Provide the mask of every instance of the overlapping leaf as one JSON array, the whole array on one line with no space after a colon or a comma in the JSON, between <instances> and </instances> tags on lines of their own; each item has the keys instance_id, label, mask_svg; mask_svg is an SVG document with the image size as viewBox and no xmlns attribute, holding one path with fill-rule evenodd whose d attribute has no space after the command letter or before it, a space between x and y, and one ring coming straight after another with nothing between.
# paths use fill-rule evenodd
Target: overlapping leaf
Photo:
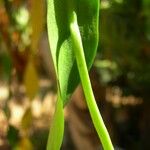
<instances>
[{"instance_id":1,"label":"overlapping leaf","mask_svg":"<svg viewBox=\"0 0 150 150\"><path fill-rule=\"evenodd\" d=\"M68 101L70 96L73 92L79 83L80 79L75 56L74 51L73 42L71 38L70 29L70 16L73 10L76 13L84 50L86 61L88 68L90 68L95 56L98 40L98 4L99 0L48 0L48 13L47 18L48 30L48 34L49 40L52 56L54 63L58 85L58 95L59 95L56 106L56 109L51 127L47 148L47 150L59 150L62 142L64 129L64 124L63 107ZM74 9L71 11L71 7Z\"/></svg>"},{"instance_id":2,"label":"overlapping leaf","mask_svg":"<svg viewBox=\"0 0 150 150\"><path fill-rule=\"evenodd\" d=\"M73 47L70 34L69 25L69 7L68 7L71 2L70 0L48 0L48 13L47 17L48 29L48 33L51 51L55 67L57 79L58 79L58 83L60 90L60 94L64 104L65 105L69 98L69 97L73 92L78 84L80 80L80 79L75 58L73 50ZM96 51L98 40L98 4L99 0L74 0L74 5L77 16L80 31L83 44L84 51L87 64L87 65L89 69L93 61Z\"/></svg>"}]
</instances>

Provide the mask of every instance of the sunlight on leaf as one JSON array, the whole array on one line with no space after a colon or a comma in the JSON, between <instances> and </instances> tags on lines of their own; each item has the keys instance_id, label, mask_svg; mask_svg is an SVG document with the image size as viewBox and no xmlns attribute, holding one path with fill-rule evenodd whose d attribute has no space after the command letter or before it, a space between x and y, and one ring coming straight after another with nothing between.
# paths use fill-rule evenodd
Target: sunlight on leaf
<instances>
[{"instance_id":1,"label":"sunlight on leaf","mask_svg":"<svg viewBox=\"0 0 150 150\"><path fill-rule=\"evenodd\" d=\"M21 7L18 12L15 13L15 17L16 21L17 22L19 27L22 28L23 28L28 24L29 18L29 14L28 10L24 7Z\"/></svg>"}]
</instances>

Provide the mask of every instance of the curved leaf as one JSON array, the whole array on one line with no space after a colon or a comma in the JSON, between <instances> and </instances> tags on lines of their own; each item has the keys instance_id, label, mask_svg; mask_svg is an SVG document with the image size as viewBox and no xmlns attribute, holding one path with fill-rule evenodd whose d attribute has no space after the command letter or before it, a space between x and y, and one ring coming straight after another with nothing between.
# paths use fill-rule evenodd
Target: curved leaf
<instances>
[{"instance_id":1,"label":"curved leaf","mask_svg":"<svg viewBox=\"0 0 150 150\"><path fill-rule=\"evenodd\" d=\"M73 50L73 46L70 33L69 26L69 11L70 3L72 3L72 1L68 0L48 0L48 11L47 15L48 33L49 41L52 55L56 72L57 79L60 90L60 94L63 101L64 106L65 105L69 98L69 97L73 92L79 83L80 79L74 54ZM98 6L99 0L73 0L73 6L77 15L78 23L80 30L85 56L88 69L90 68L95 56L98 42L98 14L99 9Z\"/></svg>"},{"instance_id":2,"label":"curved leaf","mask_svg":"<svg viewBox=\"0 0 150 150\"><path fill-rule=\"evenodd\" d=\"M98 13L99 9L98 0L48 0L48 9L47 16L48 34L49 40L52 56L54 63L58 85L58 93L59 97L57 101L56 109L49 136L47 150L56 150L60 149L60 146L62 142L63 133L64 129L63 108L68 101L71 95L79 83L80 82L80 78L76 60L74 52L74 46L71 35L70 30L70 10L73 8L77 15L78 21L79 26L83 44L84 51L88 68L90 68L95 56L97 47L98 39ZM58 112L58 105L61 101L63 107L60 107Z\"/></svg>"}]
</instances>

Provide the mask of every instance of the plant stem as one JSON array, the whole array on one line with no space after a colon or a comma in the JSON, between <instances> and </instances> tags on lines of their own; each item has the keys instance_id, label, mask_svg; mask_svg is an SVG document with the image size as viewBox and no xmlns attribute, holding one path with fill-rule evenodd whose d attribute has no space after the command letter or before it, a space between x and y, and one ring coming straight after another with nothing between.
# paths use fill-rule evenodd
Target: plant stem
<instances>
[{"instance_id":1,"label":"plant stem","mask_svg":"<svg viewBox=\"0 0 150 150\"><path fill-rule=\"evenodd\" d=\"M72 41L73 43L74 51L78 67L81 81L83 88L86 100L90 113L91 117L97 132L100 139L102 143L104 150L114 150L110 137L106 128L104 124L103 120L96 103L92 89L89 76L85 58L83 48L82 42L78 25L77 20L76 12L72 11L72 14L70 14L70 29Z\"/></svg>"}]
</instances>

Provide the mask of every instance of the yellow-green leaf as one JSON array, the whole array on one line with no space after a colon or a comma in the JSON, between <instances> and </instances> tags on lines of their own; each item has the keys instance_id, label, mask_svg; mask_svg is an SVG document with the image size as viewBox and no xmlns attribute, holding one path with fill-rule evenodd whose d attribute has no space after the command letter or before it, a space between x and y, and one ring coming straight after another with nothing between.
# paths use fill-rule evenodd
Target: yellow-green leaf
<instances>
[{"instance_id":1,"label":"yellow-green leaf","mask_svg":"<svg viewBox=\"0 0 150 150\"><path fill-rule=\"evenodd\" d=\"M34 149L32 144L30 140L28 139L30 138L25 137L21 139L18 144L14 149L15 150L33 150Z\"/></svg>"},{"instance_id":2,"label":"yellow-green leaf","mask_svg":"<svg viewBox=\"0 0 150 150\"><path fill-rule=\"evenodd\" d=\"M44 25L45 21L45 16L44 18L45 12L45 1L41 0L31 0L31 19L30 21L32 29L31 45L31 48L32 52L36 52L37 47L39 39L43 30Z\"/></svg>"},{"instance_id":3,"label":"yellow-green leaf","mask_svg":"<svg viewBox=\"0 0 150 150\"><path fill-rule=\"evenodd\" d=\"M38 84L38 77L37 72L36 70L33 62L32 59L30 59L27 65L24 76L24 82L26 90L27 96L32 100L37 92L38 90L39 85Z\"/></svg>"},{"instance_id":4,"label":"yellow-green leaf","mask_svg":"<svg viewBox=\"0 0 150 150\"><path fill-rule=\"evenodd\" d=\"M33 117L32 116L31 108L28 108L25 113L22 119L21 124L21 128L26 130L27 128L28 130L31 125Z\"/></svg>"},{"instance_id":5,"label":"yellow-green leaf","mask_svg":"<svg viewBox=\"0 0 150 150\"><path fill-rule=\"evenodd\" d=\"M58 150L60 149L63 138L64 130L64 119L63 106L63 102L61 98L60 97L59 95L57 100L56 107L56 108L52 122L49 134L48 142L47 146L47 150Z\"/></svg>"}]
</instances>

